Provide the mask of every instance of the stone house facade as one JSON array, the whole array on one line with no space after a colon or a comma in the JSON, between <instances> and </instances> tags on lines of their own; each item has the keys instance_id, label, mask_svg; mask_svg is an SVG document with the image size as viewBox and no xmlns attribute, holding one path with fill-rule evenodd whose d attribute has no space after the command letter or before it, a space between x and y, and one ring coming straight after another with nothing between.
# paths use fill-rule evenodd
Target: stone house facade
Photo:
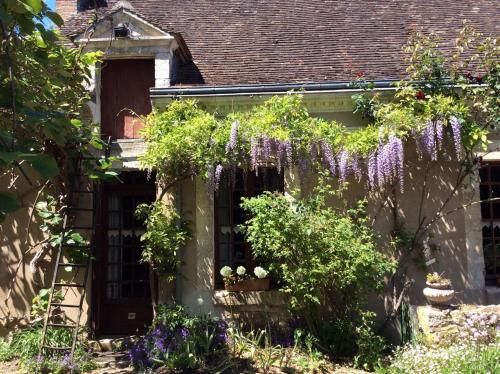
<instances>
[{"instance_id":1,"label":"stone house facade","mask_svg":"<svg viewBox=\"0 0 500 374\"><path fill-rule=\"evenodd\" d=\"M205 109L219 113L246 110L274 95L282 95L292 90L302 90L305 104L312 115L341 122L353 128L367 125L363 117L353 114L352 90L347 83L359 70L375 83L375 90L389 97L394 91L392 83L405 76L401 50L410 33L418 30L436 32L446 41L451 39L466 18L482 33L498 35L500 9L496 1L389 1L348 3L339 1L190 1L95 1L57 0L57 9L66 21L61 31L71 44L89 51L104 51L103 62L93 70L92 82L88 88L93 94L86 114L89 120L100 125L102 134L112 137L112 154L121 157L115 167L122 172L124 183L105 185L102 198L105 227L84 305L84 318L98 334L132 333L152 317L147 283L156 282L160 301L167 302L173 299L186 305L194 313L207 312L237 315L259 311L280 312L284 300L277 291L230 294L222 289L217 274L223 264L234 265L247 259L237 243L220 241L221 233L234 229L234 221L221 223L221 217L228 213L208 197L206 184L200 179L186 180L173 193L182 212L192 223L193 237L184 250L182 271L175 284L166 284L162 279L150 279L146 268L138 262L139 237L143 230L133 217L133 205L156 198L154 182L139 170L138 156L144 152L145 143L140 138L141 123L136 116L162 109L178 97L195 98ZM495 236L487 229L499 230L496 213L486 215L487 208L494 212L496 207L473 204L446 217L433 228L433 241L442 250L435 254L437 270L451 278L460 302L484 304L500 303L500 291L489 282L500 272L500 255ZM13 294L0 310L11 309L13 319L22 319L27 313L32 297L42 285L48 285L52 266L48 260L35 273L28 271L31 253L23 257L26 239L21 230L29 218L29 207L18 212L1 228L0 299L4 299L16 265L21 260L23 277L16 281ZM495 182L500 180L500 153L492 152L485 157L487 172L458 193L450 203L450 209L478 200L484 189L495 189ZM416 227L415 201L421 194L422 176L418 172L422 166L417 159L409 157L408 189L399 196L401 214L409 227ZM450 159L435 164L428 198L437 205L444 200L457 172L457 164ZM412 303L424 304L421 292L425 274L415 268L412 272L416 281L411 294ZM287 169L281 188L287 191L299 186L297 171ZM382 234L391 228L390 212L382 211L387 216L377 228ZM364 193L362 184L353 183L349 192L354 198ZM369 209L374 215L381 197L371 196ZM383 308L383 301L374 298L374 308ZM35 197L28 193L25 198L26 208ZM491 149L495 149L499 143L492 137Z\"/></svg>"}]
</instances>

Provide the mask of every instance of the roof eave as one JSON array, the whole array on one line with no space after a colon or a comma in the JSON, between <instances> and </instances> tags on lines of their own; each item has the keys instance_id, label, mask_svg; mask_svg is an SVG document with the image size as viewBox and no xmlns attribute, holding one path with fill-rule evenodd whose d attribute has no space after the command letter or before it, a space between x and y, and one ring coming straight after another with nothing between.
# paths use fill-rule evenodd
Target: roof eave
<instances>
[{"instance_id":1,"label":"roof eave","mask_svg":"<svg viewBox=\"0 0 500 374\"><path fill-rule=\"evenodd\" d=\"M184 97L228 96L240 96L260 94L272 95L281 94L292 91L297 91L306 93L311 92L319 93L344 92L358 92L363 90L352 86L351 82L327 82L325 83L294 83L272 84L256 84L234 85L212 86L188 87L179 87L151 88L150 91L151 98ZM396 84L400 80L382 80L370 82L372 89L378 91L391 91L396 90Z\"/></svg>"}]
</instances>

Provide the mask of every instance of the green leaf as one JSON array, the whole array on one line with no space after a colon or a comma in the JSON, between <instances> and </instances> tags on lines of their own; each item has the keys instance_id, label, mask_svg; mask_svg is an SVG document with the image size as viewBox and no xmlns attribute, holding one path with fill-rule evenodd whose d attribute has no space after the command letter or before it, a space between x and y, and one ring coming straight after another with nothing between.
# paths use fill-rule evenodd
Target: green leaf
<instances>
[{"instance_id":1,"label":"green leaf","mask_svg":"<svg viewBox=\"0 0 500 374\"><path fill-rule=\"evenodd\" d=\"M1 151L0 149L0 160L7 164L9 164L13 161L17 159L19 156L19 152L13 152Z\"/></svg>"},{"instance_id":2,"label":"green leaf","mask_svg":"<svg viewBox=\"0 0 500 374\"><path fill-rule=\"evenodd\" d=\"M33 157L24 157L30 164L35 171L37 171L40 176L45 179L49 179L58 175L59 171L56 160L52 156L45 154L40 154L36 155L30 155Z\"/></svg>"},{"instance_id":3,"label":"green leaf","mask_svg":"<svg viewBox=\"0 0 500 374\"><path fill-rule=\"evenodd\" d=\"M43 7L43 4L41 0L24 0L26 4L30 7L33 13L36 14L40 13Z\"/></svg>"},{"instance_id":4,"label":"green leaf","mask_svg":"<svg viewBox=\"0 0 500 374\"><path fill-rule=\"evenodd\" d=\"M62 18L58 13L50 11L48 11L47 10L46 15L56 26L60 27L64 24L64 20Z\"/></svg>"},{"instance_id":5,"label":"green leaf","mask_svg":"<svg viewBox=\"0 0 500 374\"><path fill-rule=\"evenodd\" d=\"M0 192L0 213L4 214L9 213L11 213L21 208L21 205L14 195L11 194L6 192Z\"/></svg>"}]
</instances>

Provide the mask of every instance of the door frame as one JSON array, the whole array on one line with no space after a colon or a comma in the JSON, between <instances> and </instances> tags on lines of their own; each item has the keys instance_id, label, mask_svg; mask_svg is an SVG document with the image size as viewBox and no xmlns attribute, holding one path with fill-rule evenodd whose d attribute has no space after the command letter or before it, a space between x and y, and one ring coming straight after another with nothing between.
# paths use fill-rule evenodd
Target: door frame
<instances>
[{"instance_id":1,"label":"door frame","mask_svg":"<svg viewBox=\"0 0 500 374\"><path fill-rule=\"evenodd\" d=\"M95 255L92 264L91 303L89 310L90 323L92 334L96 337L102 334L102 315L105 304L103 302L106 296L105 279L106 275L107 255L107 221L108 199L111 193L115 192L133 195L135 194L139 195L150 192L152 196L156 196L156 187L153 179L147 184L133 184L117 183L115 184L103 182L100 199L100 206L98 214L99 219L98 226L96 230ZM152 272L148 270L150 275L149 282L154 282L155 297L158 298L157 276L151 277ZM138 171L131 170L124 173L137 172ZM153 307L150 301L151 309Z\"/></svg>"}]
</instances>

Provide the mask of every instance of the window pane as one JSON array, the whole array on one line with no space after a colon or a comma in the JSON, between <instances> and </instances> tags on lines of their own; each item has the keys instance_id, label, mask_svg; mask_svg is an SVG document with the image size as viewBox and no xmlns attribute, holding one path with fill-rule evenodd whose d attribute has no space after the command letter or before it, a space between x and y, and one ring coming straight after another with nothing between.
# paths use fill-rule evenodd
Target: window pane
<instances>
[{"instance_id":1,"label":"window pane","mask_svg":"<svg viewBox=\"0 0 500 374\"><path fill-rule=\"evenodd\" d=\"M485 185L480 187L480 198L481 200L485 200L489 198L490 194L490 192L488 186Z\"/></svg>"},{"instance_id":2,"label":"window pane","mask_svg":"<svg viewBox=\"0 0 500 374\"><path fill-rule=\"evenodd\" d=\"M500 166L493 166L491 167L490 168L490 173L491 181L494 182L500 182Z\"/></svg>"},{"instance_id":3,"label":"window pane","mask_svg":"<svg viewBox=\"0 0 500 374\"><path fill-rule=\"evenodd\" d=\"M490 203L481 203L481 213L482 219L487 219L491 218L490 215Z\"/></svg>"},{"instance_id":4,"label":"window pane","mask_svg":"<svg viewBox=\"0 0 500 374\"><path fill-rule=\"evenodd\" d=\"M500 218L500 202L494 202L493 204L492 202L493 210L493 218Z\"/></svg>"}]
</instances>

